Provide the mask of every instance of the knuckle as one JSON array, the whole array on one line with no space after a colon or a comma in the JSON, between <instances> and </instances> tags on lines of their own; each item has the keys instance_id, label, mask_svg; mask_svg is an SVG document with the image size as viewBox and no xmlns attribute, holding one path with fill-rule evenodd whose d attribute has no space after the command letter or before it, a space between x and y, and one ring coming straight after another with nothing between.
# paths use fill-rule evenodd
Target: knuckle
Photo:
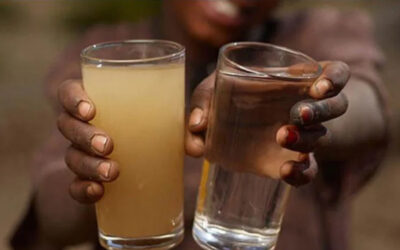
<instances>
[{"instance_id":1,"label":"knuckle","mask_svg":"<svg viewBox=\"0 0 400 250\"><path fill-rule=\"evenodd\" d=\"M211 96L211 89L203 87L198 87L194 93L193 95L198 98L199 98L203 99Z\"/></svg>"},{"instance_id":2,"label":"knuckle","mask_svg":"<svg viewBox=\"0 0 400 250\"><path fill-rule=\"evenodd\" d=\"M78 104L82 99L79 95L79 91L77 92L81 85L81 81L76 79L68 79L63 82L58 86L57 93L58 99L62 106L66 109L75 109Z\"/></svg>"},{"instance_id":3,"label":"knuckle","mask_svg":"<svg viewBox=\"0 0 400 250\"><path fill-rule=\"evenodd\" d=\"M97 171L96 173L97 167L100 163L100 160L98 159L94 159L91 157L86 155L82 157L80 161L80 166L82 173L84 173L89 180L93 180L93 178L97 176Z\"/></svg>"},{"instance_id":4,"label":"knuckle","mask_svg":"<svg viewBox=\"0 0 400 250\"><path fill-rule=\"evenodd\" d=\"M349 71L349 67L348 64L342 61L333 61L331 65L341 69L344 72Z\"/></svg>"},{"instance_id":5,"label":"knuckle","mask_svg":"<svg viewBox=\"0 0 400 250\"><path fill-rule=\"evenodd\" d=\"M75 79L67 79L63 81L60 85L60 86L64 86L75 82L78 80Z\"/></svg>"},{"instance_id":6,"label":"knuckle","mask_svg":"<svg viewBox=\"0 0 400 250\"><path fill-rule=\"evenodd\" d=\"M330 78L334 83L338 83L339 79L343 77L342 76L343 73L340 67L331 67L328 72L329 73L328 75Z\"/></svg>"},{"instance_id":7,"label":"knuckle","mask_svg":"<svg viewBox=\"0 0 400 250\"><path fill-rule=\"evenodd\" d=\"M76 85L80 85L81 84L81 80L79 79L66 79L68 80L64 80L59 86L59 89L62 89L63 91L67 91L70 86L76 84Z\"/></svg>"},{"instance_id":8,"label":"knuckle","mask_svg":"<svg viewBox=\"0 0 400 250\"><path fill-rule=\"evenodd\" d=\"M212 88L213 87L215 82L216 73L214 70L214 72L203 80L199 85L199 87L210 88Z\"/></svg>"},{"instance_id":9,"label":"knuckle","mask_svg":"<svg viewBox=\"0 0 400 250\"><path fill-rule=\"evenodd\" d=\"M314 113L315 115L316 121L321 121L330 116L332 110L331 107L330 103L332 99L332 98L336 98L334 97L332 97L328 99L321 100L312 104Z\"/></svg>"},{"instance_id":10,"label":"knuckle","mask_svg":"<svg viewBox=\"0 0 400 250\"><path fill-rule=\"evenodd\" d=\"M59 85L57 88L57 95L59 100L62 100L63 97L65 92L66 88L70 82L71 81L67 80L65 81L64 81L60 84Z\"/></svg>"},{"instance_id":11,"label":"knuckle","mask_svg":"<svg viewBox=\"0 0 400 250\"><path fill-rule=\"evenodd\" d=\"M70 196L75 200L79 201L79 198L77 194L77 189L76 184L77 186L76 180L72 182L69 186L68 191Z\"/></svg>"},{"instance_id":12,"label":"knuckle","mask_svg":"<svg viewBox=\"0 0 400 250\"><path fill-rule=\"evenodd\" d=\"M64 157L64 161L69 168L72 169L73 163L73 156L74 158L73 153L74 153L72 147L70 147L72 146L68 147L66 153Z\"/></svg>"},{"instance_id":13,"label":"knuckle","mask_svg":"<svg viewBox=\"0 0 400 250\"><path fill-rule=\"evenodd\" d=\"M191 109L194 109L196 107L200 107L203 109L207 109L208 107L209 100L211 99L211 90L209 89L203 88L200 88L196 89L192 96L191 107Z\"/></svg>"},{"instance_id":14,"label":"knuckle","mask_svg":"<svg viewBox=\"0 0 400 250\"><path fill-rule=\"evenodd\" d=\"M70 140L74 143L84 147L90 147L91 145L91 140L94 135L93 131L87 126L79 122L71 121L70 125L69 123L68 125L70 132L69 131Z\"/></svg>"},{"instance_id":15,"label":"knuckle","mask_svg":"<svg viewBox=\"0 0 400 250\"><path fill-rule=\"evenodd\" d=\"M332 116L336 117L337 116L341 115L347 111L349 103L347 97L344 93L341 93L336 96L331 99L333 100L329 100L329 110Z\"/></svg>"},{"instance_id":16,"label":"knuckle","mask_svg":"<svg viewBox=\"0 0 400 250\"><path fill-rule=\"evenodd\" d=\"M344 86L347 82L350 76L350 71L349 67L346 63L342 62L335 62L330 65L326 71L326 73L327 77L331 80L335 87L344 87Z\"/></svg>"},{"instance_id":17,"label":"knuckle","mask_svg":"<svg viewBox=\"0 0 400 250\"><path fill-rule=\"evenodd\" d=\"M71 123L70 125L69 123L70 131L70 137L71 141L78 144L82 144L82 137L81 133L83 132L79 127L78 125Z\"/></svg>"},{"instance_id":18,"label":"knuckle","mask_svg":"<svg viewBox=\"0 0 400 250\"><path fill-rule=\"evenodd\" d=\"M64 134L64 124L66 121L67 116L63 111L62 113L58 115L56 122L57 127L59 131L63 134Z\"/></svg>"},{"instance_id":19,"label":"knuckle","mask_svg":"<svg viewBox=\"0 0 400 250\"><path fill-rule=\"evenodd\" d=\"M92 179L91 172L90 162L88 161L87 157L84 157L79 160L79 170L80 174L86 176L90 180Z\"/></svg>"},{"instance_id":20,"label":"knuckle","mask_svg":"<svg viewBox=\"0 0 400 250\"><path fill-rule=\"evenodd\" d=\"M341 104L342 108L343 112L344 112L348 109L349 103L347 96L343 93L341 93L340 92L339 97L341 101L342 105Z\"/></svg>"},{"instance_id":21,"label":"knuckle","mask_svg":"<svg viewBox=\"0 0 400 250\"><path fill-rule=\"evenodd\" d=\"M338 96L338 98L340 98L344 105L347 106L348 106L349 101L348 100L347 95L344 93L340 93Z\"/></svg>"},{"instance_id":22,"label":"knuckle","mask_svg":"<svg viewBox=\"0 0 400 250\"><path fill-rule=\"evenodd\" d=\"M57 118L56 123L57 127L60 132L62 132L63 128L62 124L63 122L61 115L60 114Z\"/></svg>"},{"instance_id":23,"label":"knuckle","mask_svg":"<svg viewBox=\"0 0 400 250\"><path fill-rule=\"evenodd\" d=\"M57 91L58 97L60 101L64 101L62 100L64 99L66 94L70 88L71 84L75 82L73 81L75 80L69 79L64 81L58 86Z\"/></svg>"}]
</instances>

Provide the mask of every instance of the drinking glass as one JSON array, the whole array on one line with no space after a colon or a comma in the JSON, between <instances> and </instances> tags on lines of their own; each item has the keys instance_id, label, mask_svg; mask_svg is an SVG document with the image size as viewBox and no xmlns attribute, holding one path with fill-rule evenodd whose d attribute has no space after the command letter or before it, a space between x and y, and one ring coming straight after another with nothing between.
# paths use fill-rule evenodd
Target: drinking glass
<instances>
[{"instance_id":1,"label":"drinking glass","mask_svg":"<svg viewBox=\"0 0 400 250\"><path fill-rule=\"evenodd\" d=\"M120 176L113 183L104 183L105 193L101 200L96 203L96 211L100 244L107 249L168 249L177 245L183 238L183 169L184 149L183 145L184 127L184 78L185 48L171 41L155 40L129 40L127 41L108 42L92 45L83 50L81 56L84 87L96 107L96 117L90 123L108 132L114 143L114 150L109 157L119 163Z\"/></svg>"},{"instance_id":2,"label":"drinking glass","mask_svg":"<svg viewBox=\"0 0 400 250\"><path fill-rule=\"evenodd\" d=\"M250 250L273 249L276 243L290 187L279 179L279 168L285 161L297 159L299 153L280 147L276 141L276 133L280 126L289 122L290 111L294 104L308 98L307 91L322 71L318 63L309 57L299 52L269 44L252 42L239 42L226 45L220 50L216 76L216 83L210 112L208 128L206 136L206 152L193 229L193 237L204 249L243 249Z\"/></svg>"}]
</instances>

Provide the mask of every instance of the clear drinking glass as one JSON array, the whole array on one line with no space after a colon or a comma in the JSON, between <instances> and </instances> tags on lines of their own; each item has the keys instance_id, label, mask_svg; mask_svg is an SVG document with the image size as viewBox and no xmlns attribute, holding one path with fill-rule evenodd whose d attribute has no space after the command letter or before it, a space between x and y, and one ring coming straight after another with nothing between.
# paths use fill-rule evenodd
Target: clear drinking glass
<instances>
[{"instance_id":1,"label":"clear drinking glass","mask_svg":"<svg viewBox=\"0 0 400 250\"><path fill-rule=\"evenodd\" d=\"M279 179L279 168L285 161L297 159L298 153L280 147L276 142L276 133L280 126L289 122L290 110L295 103L308 98L307 91L321 72L321 68L317 62L302 53L269 44L250 42L240 42L226 45L220 49L215 88L206 138L206 154L198 197L193 233L195 239L204 249L246 249L250 250L273 249L276 243L290 187Z\"/></svg>"},{"instance_id":2,"label":"clear drinking glass","mask_svg":"<svg viewBox=\"0 0 400 250\"><path fill-rule=\"evenodd\" d=\"M91 123L107 132L114 141L114 150L109 157L119 163L120 175L116 181L105 184L105 196L96 204L96 210L100 242L102 246L108 249L168 249L177 245L183 238L183 169L184 149L183 145L184 127L184 81L185 49L177 43L159 40L129 40L92 45L81 52L84 88L96 106L96 117Z\"/></svg>"}]
</instances>

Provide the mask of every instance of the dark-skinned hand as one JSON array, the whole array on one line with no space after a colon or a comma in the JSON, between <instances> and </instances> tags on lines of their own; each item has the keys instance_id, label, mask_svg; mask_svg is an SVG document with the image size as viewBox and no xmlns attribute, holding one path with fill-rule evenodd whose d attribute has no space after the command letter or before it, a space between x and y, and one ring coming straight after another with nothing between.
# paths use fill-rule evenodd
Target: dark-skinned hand
<instances>
[{"instance_id":1,"label":"dark-skinned hand","mask_svg":"<svg viewBox=\"0 0 400 250\"><path fill-rule=\"evenodd\" d=\"M118 163L106 157L113 151L113 142L106 132L88 123L95 117L95 105L89 98L83 88L81 80L68 80L61 84L58 90L58 99L64 110L58 117L58 125L60 132L72 143L65 156L65 160L69 168L76 174L76 178L70 186L70 194L76 200L82 203L93 203L99 200L104 193L103 182L112 182L119 176ZM347 106L347 99L341 92L350 77L349 67L341 62L321 62L324 71L309 90L309 95L315 101L300 102L291 109L291 125L284 125L278 131L276 137L279 144L283 147L300 152L298 161L289 161L280 166L280 172L281 178L290 184L298 186L307 183L313 179L317 172L317 164L311 152L320 145L327 132L320 123L336 118L346 112ZM211 75L198 85L193 94L191 101L191 111L186 130L185 148L188 155L195 157L201 157L204 153L204 142L203 135L207 128L209 109L214 87L214 75ZM293 142L287 138L290 133L295 133L298 139Z\"/></svg>"}]
</instances>

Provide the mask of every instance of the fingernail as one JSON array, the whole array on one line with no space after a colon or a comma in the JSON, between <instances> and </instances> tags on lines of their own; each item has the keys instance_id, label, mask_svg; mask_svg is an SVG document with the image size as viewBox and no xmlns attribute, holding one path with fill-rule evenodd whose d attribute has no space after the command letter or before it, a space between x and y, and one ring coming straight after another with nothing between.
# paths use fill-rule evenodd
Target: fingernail
<instances>
[{"instance_id":1,"label":"fingernail","mask_svg":"<svg viewBox=\"0 0 400 250\"><path fill-rule=\"evenodd\" d=\"M307 106L302 106L304 107L301 107L300 111L300 115L302 122L302 124L306 124L312 121L313 120L313 116L314 116L313 112L311 108Z\"/></svg>"},{"instance_id":2,"label":"fingernail","mask_svg":"<svg viewBox=\"0 0 400 250\"><path fill-rule=\"evenodd\" d=\"M92 138L91 143L91 145L93 149L100 153L102 153L104 152L107 141L107 138L105 136L101 135L96 135Z\"/></svg>"},{"instance_id":3,"label":"fingernail","mask_svg":"<svg viewBox=\"0 0 400 250\"><path fill-rule=\"evenodd\" d=\"M293 129L287 129L286 144L287 145L292 145L296 143L297 143L299 136L298 137L298 132Z\"/></svg>"},{"instance_id":4,"label":"fingernail","mask_svg":"<svg viewBox=\"0 0 400 250\"><path fill-rule=\"evenodd\" d=\"M108 162L102 162L98 167L98 171L99 173L104 179L108 179L109 177L110 170L111 168L111 164Z\"/></svg>"},{"instance_id":5,"label":"fingernail","mask_svg":"<svg viewBox=\"0 0 400 250\"><path fill-rule=\"evenodd\" d=\"M96 192L95 188L96 189L93 185L89 185L87 188L87 193L88 195L93 197L96 196Z\"/></svg>"},{"instance_id":6,"label":"fingernail","mask_svg":"<svg viewBox=\"0 0 400 250\"><path fill-rule=\"evenodd\" d=\"M88 102L84 101L81 101L78 106L78 109L80 116L85 117L87 117L89 114L91 107L91 106Z\"/></svg>"},{"instance_id":7,"label":"fingernail","mask_svg":"<svg viewBox=\"0 0 400 250\"><path fill-rule=\"evenodd\" d=\"M316 83L315 87L317 91L320 95L324 95L330 91L331 89L332 91L332 85L330 81L326 79L321 79Z\"/></svg>"},{"instance_id":8,"label":"fingernail","mask_svg":"<svg viewBox=\"0 0 400 250\"><path fill-rule=\"evenodd\" d=\"M195 127L199 125L201 123L203 112L200 108L195 108L192 112L190 116L189 124L191 127Z\"/></svg>"}]
</instances>

